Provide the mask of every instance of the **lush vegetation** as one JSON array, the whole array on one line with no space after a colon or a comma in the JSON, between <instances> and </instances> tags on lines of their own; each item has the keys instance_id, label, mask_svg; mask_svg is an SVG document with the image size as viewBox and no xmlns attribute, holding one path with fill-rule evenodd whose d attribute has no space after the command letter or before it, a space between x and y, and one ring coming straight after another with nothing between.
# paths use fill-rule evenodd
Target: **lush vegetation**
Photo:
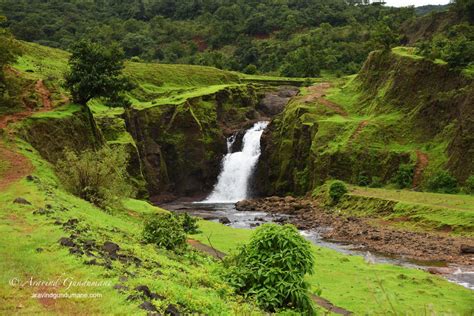
<instances>
[{"instance_id":1,"label":"lush vegetation","mask_svg":"<svg viewBox=\"0 0 474 316\"><path fill-rule=\"evenodd\" d=\"M14 39L9 30L4 28L0 27L0 107L6 107L10 107L14 106L14 98L11 94L15 94L14 87L11 82L6 80L6 73L5 73L7 65L13 63L21 52L21 50L18 44ZM5 22L6 18L0 15L0 24ZM0 108L0 114L3 110Z\"/></svg>"},{"instance_id":2,"label":"lush vegetation","mask_svg":"<svg viewBox=\"0 0 474 316\"><path fill-rule=\"evenodd\" d=\"M109 48L98 44L85 41L81 41L73 45L72 49L72 53L69 60L69 71L66 75L65 84L70 91L74 102L84 105L93 98L102 97L108 100L107 105L112 106L130 106L129 101L123 96L123 92L130 91L133 87L129 79L122 75L122 71L124 67L124 58L123 51L118 47L114 45Z\"/></svg>"},{"instance_id":3,"label":"lush vegetation","mask_svg":"<svg viewBox=\"0 0 474 316\"><path fill-rule=\"evenodd\" d=\"M348 191L347 187L344 182L340 181L333 181L329 186L329 188L328 193L330 198L333 203L338 203L344 194L346 194Z\"/></svg>"},{"instance_id":4,"label":"lush vegetation","mask_svg":"<svg viewBox=\"0 0 474 316\"><path fill-rule=\"evenodd\" d=\"M240 293L254 298L259 306L273 313L280 309L291 308L309 315L313 314L313 304L307 292L308 286L304 275L313 273L314 261L309 242L305 240L294 226L290 225L281 226L274 224L265 224L256 230L252 236L249 243L243 246L235 256L228 260L228 268L225 273L229 281Z\"/></svg>"},{"instance_id":5,"label":"lush vegetation","mask_svg":"<svg viewBox=\"0 0 474 316\"><path fill-rule=\"evenodd\" d=\"M421 41L418 45L418 52L419 54L432 60L440 59L448 63L453 68L458 69L462 69L470 65L474 59L474 26L469 23L461 23L453 26L444 32L436 34L433 38L425 41Z\"/></svg>"},{"instance_id":6,"label":"lush vegetation","mask_svg":"<svg viewBox=\"0 0 474 316\"><path fill-rule=\"evenodd\" d=\"M182 222L179 217L173 214L162 214L158 215L155 215L148 220L145 224L143 232L143 239L146 243L150 243L154 244L160 248L166 248L164 249L179 251L186 245L186 233Z\"/></svg>"},{"instance_id":7,"label":"lush vegetation","mask_svg":"<svg viewBox=\"0 0 474 316\"><path fill-rule=\"evenodd\" d=\"M127 153L121 148L112 148L107 145L95 151L93 150L88 150L78 153L70 149L65 150L63 159L58 162L57 167L57 172L59 177L67 190L77 196L104 208L110 210L120 205L121 199L132 196L134 189L129 183L128 174L126 170L129 157Z\"/></svg>"},{"instance_id":8,"label":"lush vegetation","mask_svg":"<svg viewBox=\"0 0 474 316\"><path fill-rule=\"evenodd\" d=\"M294 0L283 2L244 0L233 2L220 0L188 1L159 0L147 1L139 0L123 2L110 1L66 2L21 1L1 0L0 8L10 18L6 24L18 38L68 50L79 39L85 38L108 45L116 41L123 49L127 57L166 63L182 63L214 66L219 68L245 71L249 73L260 72L282 73L293 76L318 76L321 70L336 71L340 73L353 73L357 71L369 52L374 49L375 44L371 39L379 22L386 18L392 29L397 29L400 24L415 15L413 8L390 8L378 5L363 5L367 2L338 0L332 1L298 1ZM304 64L312 64L311 70L305 69ZM294 61L300 59L302 65L293 65Z\"/></svg>"}]
</instances>

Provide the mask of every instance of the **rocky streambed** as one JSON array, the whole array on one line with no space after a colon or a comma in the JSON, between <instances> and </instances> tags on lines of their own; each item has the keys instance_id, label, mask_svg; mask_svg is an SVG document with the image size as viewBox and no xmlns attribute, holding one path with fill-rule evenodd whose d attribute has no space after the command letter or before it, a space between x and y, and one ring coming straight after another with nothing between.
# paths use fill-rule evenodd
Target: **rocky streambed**
<instances>
[{"instance_id":1,"label":"rocky streambed","mask_svg":"<svg viewBox=\"0 0 474 316\"><path fill-rule=\"evenodd\" d=\"M451 280L474 290L474 238L456 237L440 234L402 230L370 218L346 216L334 210L329 210L320 206L317 201L302 198L284 197L269 197L260 199L239 201L235 206L238 211L245 212L260 212L271 214L287 215L283 221L294 225L317 244L345 252L364 252L368 251L379 257L379 261L393 262L423 268L431 273L445 275ZM341 244L346 246L341 248Z\"/></svg>"},{"instance_id":2,"label":"rocky streambed","mask_svg":"<svg viewBox=\"0 0 474 316\"><path fill-rule=\"evenodd\" d=\"M178 201L160 206L166 209L180 213L184 212L208 220L219 222L237 228L255 228L266 222L290 223L296 226L306 238L316 245L332 249L345 254L365 256L366 260L378 263L388 263L426 270L434 274L439 274L451 281L474 290L474 255L471 251L474 244L474 240L469 238L455 238L444 235L399 230L386 225L375 224L372 219L345 216L322 208L316 201L310 199L287 197L270 197L261 199L249 200L244 200L237 203L202 203L182 202Z\"/></svg>"}]
</instances>

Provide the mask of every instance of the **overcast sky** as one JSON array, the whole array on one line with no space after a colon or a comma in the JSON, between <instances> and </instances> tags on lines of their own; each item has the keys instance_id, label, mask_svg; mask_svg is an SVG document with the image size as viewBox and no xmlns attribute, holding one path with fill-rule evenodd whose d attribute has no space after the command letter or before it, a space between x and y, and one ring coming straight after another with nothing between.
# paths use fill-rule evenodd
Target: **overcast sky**
<instances>
[{"instance_id":1,"label":"overcast sky","mask_svg":"<svg viewBox=\"0 0 474 316\"><path fill-rule=\"evenodd\" d=\"M386 1L386 5L399 7L402 6L408 6L412 5L419 6L431 4L435 5L444 4L448 4L450 0L384 0Z\"/></svg>"}]
</instances>

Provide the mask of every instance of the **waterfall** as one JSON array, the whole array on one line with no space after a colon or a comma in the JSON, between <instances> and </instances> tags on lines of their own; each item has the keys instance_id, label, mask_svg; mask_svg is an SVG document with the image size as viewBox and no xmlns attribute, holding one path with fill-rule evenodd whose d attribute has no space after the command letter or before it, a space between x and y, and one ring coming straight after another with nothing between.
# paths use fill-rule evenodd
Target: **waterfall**
<instances>
[{"instance_id":1,"label":"waterfall","mask_svg":"<svg viewBox=\"0 0 474 316\"><path fill-rule=\"evenodd\" d=\"M243 138L242 147L242 151L238 152L231 152L232 145L235 140L235 136L232 136L227 139L228 154L223 158L222 165L222 170L218 178L218 181L210 195L202 202L215 203L233 203L248 198L249 188L249 181L253 171L258 161L260 154L260 140L264 130L267 126L269 122L257 122L253 127L247 130Z\"/></svg>"}]
</instances>

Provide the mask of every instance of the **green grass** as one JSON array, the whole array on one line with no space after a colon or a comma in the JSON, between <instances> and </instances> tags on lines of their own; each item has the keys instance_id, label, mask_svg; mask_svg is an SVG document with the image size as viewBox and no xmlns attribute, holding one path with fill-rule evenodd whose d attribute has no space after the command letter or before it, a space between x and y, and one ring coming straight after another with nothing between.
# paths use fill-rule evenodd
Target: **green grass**
<instances>
[{"instance_id":1,"label":"green grass","mask_svg":"<svg viewBox=\"0 0 474 316\"><path fill-rule=\"evenodd\" d=\"M384 264L367 264L362 257L344 255L330 249L313 246L316 263L314 274L307 279L311 286L312 291L322 290L321 296L330 300L333 304L347 309L358 315L388 315L392 314L417 315L431 314L442 315L470 315L473 311L474 298L471 291L419 270ZM212 246L224 252L230 252L240 244L247 242L252 234L252 230L231 228L220 224L201 220L199 223L202 233L195 237L207 245L211 241Z\"/></svg>"},{"instance_id":2,"label":"green grass","mask_svg":"<svg viewBox=\"0 0 474 316\"><path fill-rule=\"evenodd\" d=\"M414 203L431 206L447 208L456 210L469 211L473 212L474 217L474 196L470 195L452 194L444 194L423 192L419 192L404 190L393 190L357 187L355 191L350 194L381 198L396 201Z\"/></svg>"},{"instance_id":3,"label":"green grass","mask_svg":"<svg viewBox=\"0 0 474 316\"><path fill-rule=\"evenodd\" d=\"M40 180L35 182L22 180L0 194L0 257L0 288L0 314L13 314L18 312L32 314L82 314L125 315L146 314L137 307L142 301L126 301L127 296L133 293L133 288L138 285L145 284L168 299L154 302L161 311L171 303L186 306L188 313L192 311L213 315L220 315L259 312L254 307L241 301L214 271L216 267L216 262L196 252L192 252L180 257L171 252L158 250L154 246L141 244L141 234L144 217L164 211L145 202L129 199L124 202L125 210L117 210L109 214L82 200L70 195L57 186L57 182L50 165L40 158L28 144L23 143L19 146L26 156L31 159L36 169L34 173ZM112 260L112 269L108 270L98 266L89 266L84 264L87 257L77 257L70 254L66 248L59 245L57 241L62 237L71 234L53 223L58 220L64 222L73 218L79 219L79 227L88 229L80 233L81 238L94 240L99 245L106 241L111 241L120 245L120 252L138 257L143 263L141 267L129 266ZM22 289L11 287L8 283L11 278L26 280L31 277L43 280L51 280L68 277L78 280L109 281L110 285L98 288L80 288L70 292L100 293L103 297L99 300L94 299L82 300L65 299L54 301L52 306L46 307L39 301L30 297L32 293L47 290L28 287ZM133 274L124 284L129 288L123 295L111 287L118 282L119 276ZM50 204L55 212L49 216L32 214L39 208L45 208L46 204ZM20 196L31 202L31 207L12 203L14 199ZM52 292L66 293L67 289L59 288ZM44 249L38 253L37 248ZM17 306L23 306L20 311Z\"/></svg>"},{"instance_id":4,"label":"green grass","mask_svg":"<svg viewBox=\"0 0 474 316\"><path fill-rule=\"evenodd\" d=\"M416 48L414 47L409 47L399 46L401 47L396 47L392 49L392 52L396 54L397 55L410 58L417 60L421 60L425 58L424 57L416 54Z\"/></svg>"},{"instance_id":5,"label":"green grass","mask_svg":"<svg viewBox=\"0 0 474 316\"><path fill-rule=\"evenodd\" d=\"M8 169L10 165L9 161L5 160L1 157L0 158L0 177L3 176L3 175Z\"/></svg>"}]
</instances>

